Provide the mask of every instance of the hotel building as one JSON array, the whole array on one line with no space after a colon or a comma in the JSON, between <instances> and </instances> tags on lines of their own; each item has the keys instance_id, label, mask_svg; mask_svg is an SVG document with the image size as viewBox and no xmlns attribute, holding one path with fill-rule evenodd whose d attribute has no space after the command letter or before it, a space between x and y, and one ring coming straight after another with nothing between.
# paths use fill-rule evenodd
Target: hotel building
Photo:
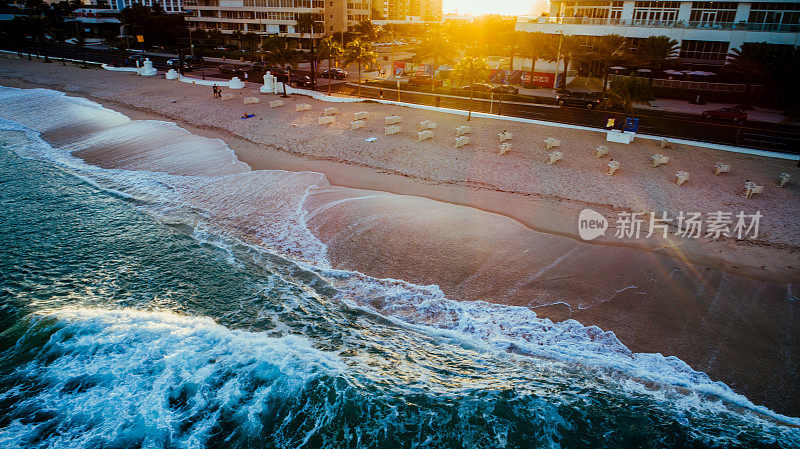
<instances>
[{"instance_id":1,"label":"hotel building","mask_svg":"<svg viewBox=\"0 0 800 449\"><path fill-rule=\"evenodd\" d=\"M549 15L539 17L521 16L516 26L517 31L582 36L588 37L617 34L633 39L640 39L652 36L664 35L676 40L680 46L679 57L682 63L702 66L724 66L729 51L740 48L743 43L763 42L774 46L776 54L787 48L800 45L800 3L796 1L709 2L705 1L608 1L588 0L566 1L552 0L550 4Z\"/></svg>"}]
</instances>

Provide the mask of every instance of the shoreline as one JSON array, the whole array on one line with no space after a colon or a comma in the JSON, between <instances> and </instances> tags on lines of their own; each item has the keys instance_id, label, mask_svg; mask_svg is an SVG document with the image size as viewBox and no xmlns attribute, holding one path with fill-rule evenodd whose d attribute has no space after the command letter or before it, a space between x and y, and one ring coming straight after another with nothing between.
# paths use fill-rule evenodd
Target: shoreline
<instances>
[{"instance_id":1,"label":"shoreline","mask_svg":"<svg viewBox=\"0 0 800 449\"><path fill-rule=\"evenodd\" d=\"M755 266L740 270L730 267L739 258L770 260L774 266L776 256L792 261L796 247L773 242L777 247L717 242L710 246L726 253L713 258L707 244L697 244L687 261L681 244L668 249L678 254L665 255L666 250L627 243L580 241L573 232L562 232L566 223L577 223L577 212L588 203L520 192L515 194L464 183L451 183L429 178L414 178L400 172L297 152L291 141L286 149L268 148L228 128L209 126L182 119L179 113L150 109L52 83L16 81L82 96L136 119L155 119L175 122L193 134L224 140L242 161L253 168L325 173L332 185L344 188L313 194L306 203L310 211L326 210L337 204L335 213L313 213L308 228L330 248L331 264L373 276L400 278L417 284L436 283L451 299L487 301L528 307L541 316L556 321L570 318L611 331L633 352L660 352L678 357L755 401L787 415L800 414L797 371L798 356L796 348L785 361L776 354L763 354L778 335L784 335L786 345L794 341L800 312L781 292L782 282L794 282L796 264L775 272ZM719 293L713 298L701 293L707 285ZM377 217L353 230L353 224L373 215ZM582 304L583 299L606 294L595 303ZM170 82L133 78L144 85ZM694 273L699 260L706 260L704 272ZM522 248L536 248L536 254L518 250ZM625 209L603 204L610 211ZM103 161L86 159L101 167ZM549 232L560 225L562 233ZM595 273L595 263L605 269ZM243 107L230 102L231 110ZM631 289L619 282L638 285Z\"/></svg>"},{"instance_id":2,"label":"shoreline","mask_svg":"<svg viewBox=\"0 0 800 449\"><path fill-rule=\"evenodd\" d=\"M443 183L435 179L415 176L385 167L359 164L330 157L318 157L288 148L256 142L222 126L199 125L176 115L107 98L99 97L87 91L68 91L47 83L39 83L17 79L18 87L55 89L69 94L83 96L108 108L137 119L171 121L195 134L225 141L241 160L253 169L300 171L311 171L324 174L332 185L344 187L415 196L471 208L508 217L535 231L569 238L577 242L614 247L633 248L665 255L680 260L688 259L697 264L762 281L800 283L800 239L797 246L764 240L706 239L683 239L649 240L611 237L613 226L602 236L590 242L584 242L577 234L578 213L585 208L594 209L608 218L619 212L645 212L633 208L598 202L519 191L501 189L467 183ZM303 96L303 101L316 101ZM676 227L670 226L670 233L674 232Z\"/></svg>"}]
</instances>

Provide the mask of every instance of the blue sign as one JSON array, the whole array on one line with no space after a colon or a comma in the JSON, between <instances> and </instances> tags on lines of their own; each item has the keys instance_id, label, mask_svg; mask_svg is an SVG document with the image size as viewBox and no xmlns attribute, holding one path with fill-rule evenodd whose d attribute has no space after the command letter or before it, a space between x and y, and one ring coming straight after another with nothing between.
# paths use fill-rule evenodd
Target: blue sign
<instances>
[{"instance_id":1,"label":"blue sign","mask_svg":"<svg viewBox=\"0 0 800 449\"><path fill-rule=\"evenodd\" d=\"M639 122L639 118L626 118L625 125L623 129L623 131L636 132L638 131Z\"/></svg>"}]
</instances>

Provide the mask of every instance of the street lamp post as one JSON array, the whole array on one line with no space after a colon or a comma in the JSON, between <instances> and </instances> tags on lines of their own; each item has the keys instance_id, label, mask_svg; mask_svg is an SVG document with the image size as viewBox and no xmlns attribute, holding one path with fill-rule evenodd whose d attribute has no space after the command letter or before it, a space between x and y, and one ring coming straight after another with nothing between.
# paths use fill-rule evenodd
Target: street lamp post
<instances>
[{"instance_id":1,"label":"street lamp post","mask_svg":"<svg viewBox=\"0 0 800 449\"><path fill-rule=\"evenodd\" d=\"M553 90L553 95L556 95L557 92L558 76L559 65L561 57L561 53L563 34L563 29L559 33L559 44L557 54L556 63L556 67L554 79ZM566 67L564 71L566 72Z\"/></svg>"}]
</instances>

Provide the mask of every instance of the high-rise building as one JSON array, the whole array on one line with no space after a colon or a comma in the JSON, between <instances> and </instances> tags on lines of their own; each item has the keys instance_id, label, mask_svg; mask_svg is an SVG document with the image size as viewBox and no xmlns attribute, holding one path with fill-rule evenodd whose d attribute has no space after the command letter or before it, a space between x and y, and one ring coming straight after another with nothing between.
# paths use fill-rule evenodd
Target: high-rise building
<instances>
[{"instance_id":1,"label":"high-rise building","mask_svg":"<svg viewBox=\"0 0 800 449\"><path fill-rule=\"evenodd\" d=\"M416 22L425 21L440 22L442 19L442 0L372 0L373 19L384 20L391 22Z\"/></svg>"},{"instance_id":2,"label":"high-rise building","mask_svg":"<svg viewBox=\"0 0 800 449\"><path fill-rule=\"evenodd\" d=\"M308 37L309 33L299 33L296 24L297 16L304 13L314 13L319 24L314 30L315 38L335 32L350 31L361 21L387 17L392 17L394 21L440 21L442 14L441 0L198 0L182 0L190 26L207 29L218 29L224 32L254 32L262 34L276 34L292 37Z\"/></svg>"},{"instance_id":3,"label":"high-rise building","mask_svg":"<svg viewBox=\"0 0 800 449\"><path fill-rule=\"evenodd\" d=\"M633 41L651 36L663 35L676 40L680 46L679 58L683 63L709 66L724 65L731 50L739 48L745 43L766 43L772 46L777 54L790 47L800 45L800 3L795 0L781 1L770 1L752 0L744 2L677 1L581 0L551 0L549 14L538 17L521 17L515 28L519 31L578 36L586 36L590 45L593 37L611 34L618 34L629 38Z\"/></svg>"},{"instance_id":4,"label":"high-rise building","mask_svg":"<svg viewBox=\"0 0 800 449\"><path fill-rule=\"evenodd\" d=\"M187 13L187 19L192 27L204 29L216 29L226 32L253 32L263 34L278 34L293 37L302 37L296 27L296 20L299 15L305 13L313 13L320 23L319 29L315 29L315 36L322 34L324 14L328 0L183 0L183 6Z\"/></svg>"}]
</instances>

